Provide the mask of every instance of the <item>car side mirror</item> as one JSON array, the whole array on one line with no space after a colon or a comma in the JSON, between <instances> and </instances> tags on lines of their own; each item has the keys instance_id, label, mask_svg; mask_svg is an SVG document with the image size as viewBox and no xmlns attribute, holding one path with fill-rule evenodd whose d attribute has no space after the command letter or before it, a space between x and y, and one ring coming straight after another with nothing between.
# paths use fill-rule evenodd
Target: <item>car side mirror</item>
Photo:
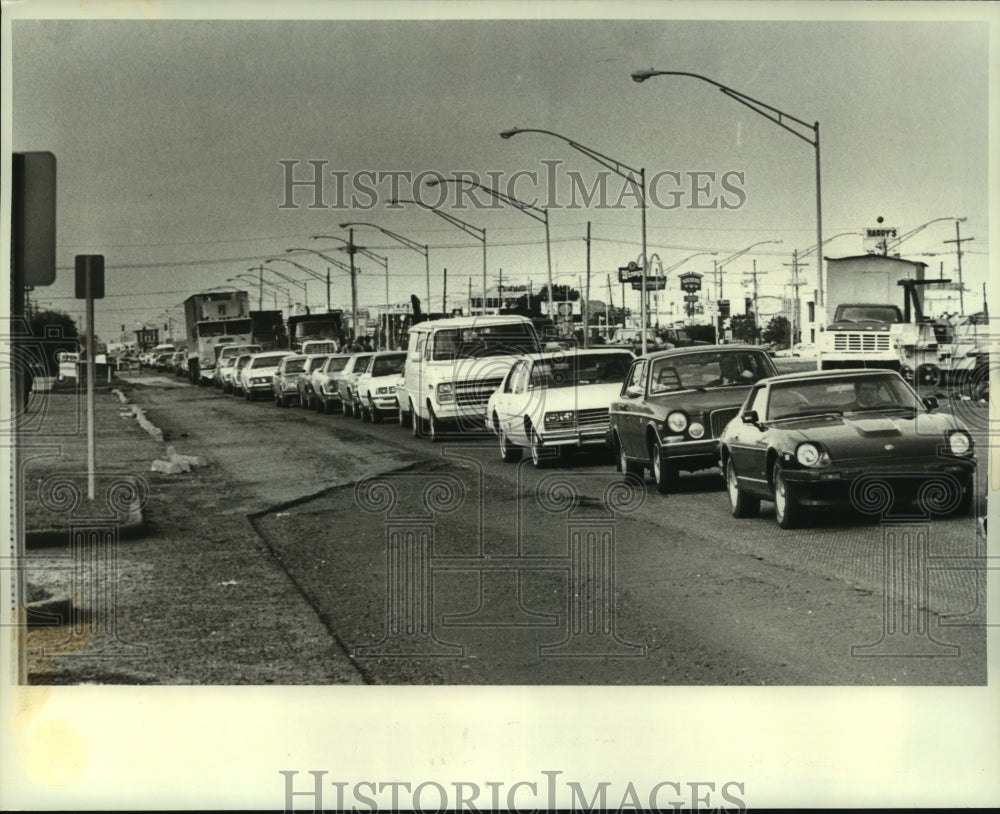
<instances>
[{"instance_id":1,"label":"car side mirror","mask_svg":"<svg viewBox=\"0 0 1000 814\"><path fill-rule=\"evenodd\" d=\"M636 398L642 395L642 389L632 386L626 388L624 392L624 396L628 398Z\"/></svg>"},{"instance_id":2,"label":"car side mirror","mask_svg":"<svg viewBox=\"0 0 1000 814\"><path fill-rule=\"evenodd\" d=\"M923 396L921 400L924 406L930 411L938 408L939 402L936 396L930 395L926 395L928 396Z\"/></svg>"},{"instance_id":3,"label":"car side mirror","mask_svg":"<svg viewBox=\"0 0 1000 814\"><path fill-rule=\"evenodd\" d=\"M743 413L741 417L742 422L747 425L757 425L759 422L759 417L756 411L750 410Z\"/></svg>"}]
</instances>

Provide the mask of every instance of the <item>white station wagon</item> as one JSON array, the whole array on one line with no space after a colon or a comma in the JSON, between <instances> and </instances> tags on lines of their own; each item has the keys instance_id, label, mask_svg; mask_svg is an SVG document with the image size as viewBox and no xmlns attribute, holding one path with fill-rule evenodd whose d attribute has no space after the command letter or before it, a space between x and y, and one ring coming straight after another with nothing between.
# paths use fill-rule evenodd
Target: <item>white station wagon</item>
<instances>
[{"instance_id":1,"label":"white station wagon","mask_svg":"<svg viewBox=\"0 0 1000 814\"><path fill-rule=\"evenodd\" d=\"M486 425L499 439L502 459L507 462L519 461L525 447L529 449L535 466L540 467L562 455L589 446L604 446L606 432L609 426L609 405L619 392L634 357L630 351L615 349L573 350L568 349L526 356L515 362L500 387L490 398L486 407Z\"/></svg>"}]
</instances>

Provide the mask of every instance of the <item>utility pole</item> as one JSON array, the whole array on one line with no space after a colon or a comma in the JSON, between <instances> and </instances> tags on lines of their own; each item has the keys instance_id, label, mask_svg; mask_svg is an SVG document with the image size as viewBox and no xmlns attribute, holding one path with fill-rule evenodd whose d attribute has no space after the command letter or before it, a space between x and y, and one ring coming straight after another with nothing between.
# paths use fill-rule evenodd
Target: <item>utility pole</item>
<instances>
[{"instance_id":1,"label":"utility pole","mask_svg":"<svg viewBox=\"0 0 1000 814\"><path fill-rule=\"evenodd\" d=\"M443 283L442 306L442 315L447 317L447 269L446 266L443 270ZM428 298L428 309L430 309L430 303Z\"/></svg>"},{"instance_id":2,"label":"utility pole","mask_svg":"<svg viewBox=\"0 0 1000 814\"><path fill-rule=\"evenodd\" d=\"M760 344L761 330L759 322L758 303L758 285L757 278L759 274L766 274L769 272L758 272L756 262L756 258L753 261L753 271L748 275L752 277L752 288L753 316L754 320L756 344ZM747 277L747 272L743 274Z\"/></svg>"},{"instance_id":3,"label":"utility pole","mask_svg":"<svg viewBox=\"0 0 1000 814\"><path fill-rule=\"evenodd\" d=\"M582 311L582 316L584 335L583 346L586 350L589 346L589 309L591 278L591 222L587 221L586 246L586 278L585 295Z\"/></svg>"},{"instance_id":4,"label":"utility pole","mask_svg":"<svg viewBox=\"0 0 1000 814\"><path fill-rule=\"evenodd\" d=\"M956 228L956 239L942 241L945 243L956 243L957 268L959 288L960 304L960 311L964 316L964 286L962 272L962 255L961 244L975 239L971 237L962 239L960 236L960 221L956 220L955 224Z\"/></svg>"},{"instance_id":5,"label":"utility pole","mask_svg":"<svg viewBox=\"0 0 1000 814\"><path fill-rule=\"evenodd\" d=\"M792 290L793 294L792 299L789 346L792 347L796 344L795 334L798 321L798 315L799 301L798 288L801 284L798 279L799 263L797 257L797 249L793 251L793 260L791 264L782 264L791 267L792 271Z\"/></svg>"}]
</instances>

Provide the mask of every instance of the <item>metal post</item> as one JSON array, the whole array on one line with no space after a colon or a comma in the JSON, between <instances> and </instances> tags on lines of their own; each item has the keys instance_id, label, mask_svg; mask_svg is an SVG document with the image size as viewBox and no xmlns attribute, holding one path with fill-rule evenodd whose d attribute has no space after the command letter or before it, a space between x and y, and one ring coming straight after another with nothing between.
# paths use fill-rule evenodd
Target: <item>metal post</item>
<instances>
[{"instance_id":1,"label":"metal post","mask_svg":"<svg viewBox=\"0 0 1000 814\"><path fill-rule=\"evenodd\" d=\"M483 237L483 305L482 303L483 316L486 312L487 282L487 253L486 232L485 227L482 231ZM470 300L471 298L471 279L470 281Z\"/></svg>"},{"instance_id":2,"label":"metal post","mask_svg":"<svg viewBox=\"0 0 1000 814\"><path fill-rule=\"evenodd\" d=\"M442 314L447 316L447 269L446 266L443 270L443 284L442 307ZM430 304L428 301L428 309L430 308Z\"/></svg>"},{"instance_id":3,"label":"metal post","mask_svg":"<svg viewBox=\"0 0 1000 814\"><path fill-rule=\"evenodd\" d=\"M95 424L94 418L95 408L95 370L96 364L94 334L94 305L92 285L92 272L91 257L87 256L85 261L86 295L86 314L87 332L86 336L87 408L87 428L88 498L91 502L95 500Z\"/></svg>"},{"instance_id":4,"label":"metal post","mask_svg":"<svg viewBox=\"0 0 1000 814\"><path fill-rule=\"evenodd\" d=\"M586 255L586 287L585 300L583 309L584 345L585 349L589 347L589 309L591 274L591 222L588 220L586 243L587 248Z\"/></svg>"},{"instance_id":5,"label":"metal post","mask_svg":"<svg viewBox=\"0 0 1000 814\"><path fill-rule=\"evenodd\" d=\"M640 168L640 174L642 201L642 248L643 266L641 278L641 302L640 319L641 341L641 352L644 356L647 351L646 325L647 321L646 286L646 275L649 264L647 254L646 206L646 195L645 172L644 168Z\"/></svg>"},{"instance_id":6,"label":"metal post","mask_svg":"<svg viewBox=\"0 0 1000 814\"><path fill-rule=\"evenodd\" d=\"M358 338L357 292L356 283L356 272L354 260L353 226L349 231L350 278L351 284L352 322L353 338L356 342Z\"/></svg>"}]
</instances>

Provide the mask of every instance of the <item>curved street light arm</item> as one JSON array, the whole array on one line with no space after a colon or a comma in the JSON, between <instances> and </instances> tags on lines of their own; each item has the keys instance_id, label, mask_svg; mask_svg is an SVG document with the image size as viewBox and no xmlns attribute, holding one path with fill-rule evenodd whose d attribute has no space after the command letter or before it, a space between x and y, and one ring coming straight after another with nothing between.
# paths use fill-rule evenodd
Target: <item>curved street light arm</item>
<instances>
[{"instance_id":1,"label":"curved street light arm","mask_svg":"<svg viewBox=\"0 0 1000 814\"><path fill-rule=\"evenodd\" d=\"M858 232L845 232L833 236L829 238L824 239L823 244L825 245L837 238L852 235L858 235ZM798 259L800 260L817 250L817 245L814 245L803 251L798 253Z\"/></svg>"},{"instance_id":2,"label":"curved street light arm","mask_svg":"<svg viewBox=\"0 0 1000 814\"><path fill-rule=\"evenodd\" d=\"M288 259L278 257L280 258L270 258L264 262L266 263L277 262L285 262L291 264L318 280L325 281L325 277L319 273L309 268Z\"/></svg>"},{"instance_id":3,"label":"curved street light arm","mask_svg":"<svg viewBox=\"0 0 1000 814\"><path fill-rule=\"evenodd\" d=\"M272 268L268 268L267 270L285 280L291 283L293 283L301 287L304 293L307 292L307 285L305 282L294 279ZM268 282L266 279L264 282Z\"/></svg>"},{"instance_id":4,"label":"curved street light arm","mask_svg":"<svg viewBox=\"0 0 1000 814\"><path fill-rule=\"evenodd\" d=\"M428 179L425 183L429 186L435 186L448 183L463 184L478 188L490 195L493 199L507 204L521 211L540 222L547 223L549 214L546 210L519 200L497 190L466 178L457 177L450 179Z\"/></svg>"},{"instance_id":5,"label":"curved street light arm","mask_svg":"<svg viewBox=\"0 0 1000 814\"><path fill-rule=\"evenodd\" d=\"M351 267L316 250L305 248L287 248L285 252L309 252L315 254L335 266L350 273ZM314 272L312 272L317 278L325 281L326 278ZM360 273L360 269L354 269L354 273Z\"/></svg>"},{"instance_id":6,"label":"curved street light arm","mask_svg":"<svg viewBox=\"0 0 1000 814\"><path fill-rule=\"evenodd\" d=\"M631 75L633 80L640 83L651 77L660 76L685 76L698 79L717 87L721 92L753 110L757 113L782 127L801 139L814 146L818 146L818 123L810 124L775 107L702 75L689 72L675 71L650 70L634 71ZM813 139L784 123L786 119L794 122L800 126L812 131Z\"/></svg>"},{"instance_id":7,"label":"curved street light arm","mask_svg":"<svg viewBox=\"0 0 1000 814\"><path fill-rule=\"evenodd\" d=\"M334 239L342 241L345 244L355 253L359 253L377 262L385 268L387 268L388 262L388 258L378 255L363 247L358 246L337 236L327 235L312 235L311 239Z\"/></svg>"},{"instance_id":8,"label":"curved street light arm","mask_svg":"<svg viewBox=\"0 0 1000 814\"><path fill-rule=\"evenodd\" d=\"M758 242L738 251L729 257L717 264L717 270L722 270L728 263L741 257L757 246L769 244L780 244L784 241L778 240L767 240Z\"/></svg>"},{"instance_id":9,"label":"curved street light arm","mask_svg":"<svg viewBox=\"0 0 1000 814\"><path fill-rule=\"evenodd\" d=\"M891 241L887 241L886 246L887 251L896 248L905 240L913 236L934 223L945 221L955 221L961 223L966 222L967 217L941 217L930 221L919 226Z\"/></svg>"},{"instance_id":10,"label":"curved street light arm","mask_svg":"<svg viewBox=\"0 0 1000 814\"><path fill-rule=\"evenodd\" d=\"M363 226L373 228L392 238L403 245L422 254L426 257L429 251L429 247L425 244L419 244L412 240L375 224L364 222L349 222L339 224L340 228L358 227Z\"/></svg>"},{"instance_id":11,"label":"curved street light arm","mask_svg":"<svg viewBox=\"0 0 1000 814\"><path fill-rule=\"evenodd\" d=\"M563 141L576 150L588 156L621 177L636 185L640 183L636 178L642 178L642 172L606 155L555 132L543 129L529 128L519 128L515 127L500 133L501 138L508 139L515 135L523 133L541 133L553 136Z\"/></svg>"},{"instance_id":12,"label":"curved street light arm","mask_svg":"<svg viewBox=\"0 0 1000 814\"><path fill-rule=\"evenodd\" d=\"M410 203L415 204L441 217L453 225L461 229L468 234L472 235L485 244L486 239L485 234L485 229L481 229L470 224L450 214L416 200L400 199L391 199L390 204L404 203Z\"/></svg>"}]
</instances>

